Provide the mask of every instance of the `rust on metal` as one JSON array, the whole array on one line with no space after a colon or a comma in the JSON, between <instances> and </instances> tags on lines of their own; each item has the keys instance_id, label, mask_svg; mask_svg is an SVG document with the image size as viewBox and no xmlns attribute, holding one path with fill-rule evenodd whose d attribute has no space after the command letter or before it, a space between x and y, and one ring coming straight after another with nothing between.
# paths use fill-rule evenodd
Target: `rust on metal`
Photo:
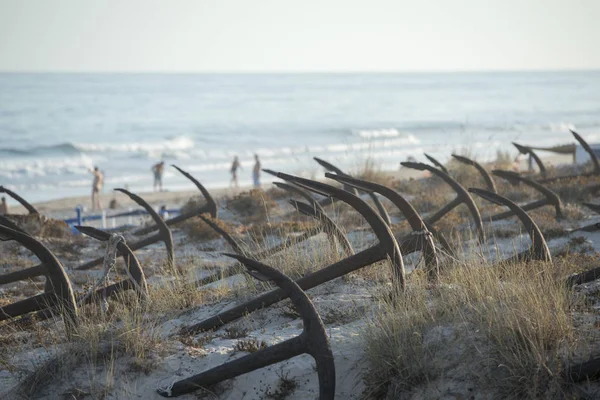
<instances>
[{"instance_id":1,"label":"rust on metal","mask_svg":"<svg viewBox=\"0 0 600 400\"><path fill-rule=\"evenodd\" d=\"M0 240L5 241L14 240L33 253L42 263L45 267L44 271L47 279L46 290L44 294L9 305L0 308L0 320L1 320L35 311L41 310L49 306L58 308L62 313L63 318L68 335L72 334L78 323L78 314L72 287L68 278L61 264L51 251L38 241L25 233L0 225Z\"/></svg>"},{"instance_id":2,"label":"rust on metal","mask_svg":"<svg viewBox=\"0 0 600 400\"><path fill-rule=\"evenodd\" d=\"M423 171L428 171L438 176L456 192L456 198L431 216L425 220L428 225L432 225L453 209L462 203L463 203L467 206L478 231L480 242L485 242L485 236L481 216L478 209L473 200L465 188L458 182L449 175L434 167L423 163L413 162L401 162L401 165L410 168Z\"/></svg>"},{"instance_id":3,"label":"rust on metal","mask_svg":"<svg viewBox=\"0 0 600 400\"><path fill-rule=\"evenodd\" d=\"M241 247L229 233L223 229L217 224L212 220L202 215L197 216L204 221L207 225L221 236L233 249L237 254L244 255L245 251Z\"/></svg>"},{"instance_id":4,"label":"rust on metal","mask_svg":"<svg viewBox=\"0 0 600 400\"><path fill-rule=\"evenodd\" d=\"M589 145L578 133L573 130L569 130L575 138L582 146L588 154L594 166L593 173L595 175L600 175L600 164L598 159L595 153L591 147Z\"/></svg>"},{"instance_id":5,"label":"rust on metal","mask_svg":"<svg viewBox=\"0 0 600 400\"><path fill-rule=\"evenodd\" d=\"M192 175L175 165L171 165L176 169L193 183L199 190L207 203L203 206L198 208L181 214L175 217L165 221L166 225L171 226L184 221L195 216L207 213L213 218L217 218L218 214L217 205L215 201L208 190L196 179ZM144 235L159 229L158 225L157 224L139 229L134 232L135 235Z\"/></svg>"},{"instance_id":6,"label":"rust on metal","mask_svg":"<svg viewBox=\"0 0 600 400\"><path fill-rule=\"evenodd\" d=\"M450 175L450 173L446 167L440 162L438 160L431 156L426 153L424 153L424 156L432 163L445 173L449 175Z\"/></svg>"},{"instance_id":7,"label":"rust on metal","mask_svg":"<svg viewBox=\"0 0 600 400\"><path fill-rule=\"evenodd\" d=\"M493 174L509 181L520 182L524 183L526 185L531 187L543 195L544 199L535 201L519 207L525 211L529 211L543 206L550 205L555 208L555 214L557 219L563 217L562 208L562 203L559 196L553 191L533 179L522 176L515 172L502 170L492 170ZM494 221L503 219L515 215L511 210L489 217Z\"/></svg>"},{"instance_id":8,"label":"rust on metal","mask_svg":"<svg viewBox=\"0 0 600 400\"><path fill-rule=\"evenodd\" d=\"M530 237L532 242L532 245L529 251L517 255L517 260L534 260L551 261L551 255L546 242L539 228L527 213L515 203L504 197L495 193L483 189L471 188L468 190L484 199L496 204L507 206L519 219L524 226Z\"/></svg>"},{"instance_id":9,"label":"rust on metal","mask_svg":"<svg viewBox=\"0 0 600 400\"><path fill-rule=\"evenodd\" d=\"M155 222L159 228L159 232L156 234L143 239L129 246L129 248L133 251L137 250L160 241L164 242L167 252L167 264L174 267L174 248L172 236L170 229L162 219L148 203L139 196L121 188L118 188L114 190L124 193L134 201L145 209ZM103 262L103 257L99 257L75 268L77 270L86 270L94 267Z\"/></svg>"},{"instance_id":10,"label":"rust on metal","mask_svg":"<svg viewBox=\"0 0 600 400\"><path fill-rule=\"evenodd\" d=\"M404 288L405 284L405 271L401 253L397 243L388 225L378 213L374 210L365 202L357 196L347 191L319 182L282 173L278 173L278 177L285 180L291 181L298 185L316 193L326 196L335 197L344 202L352 207L364 217L372 228L379 242L384 243L384 247L390 250L388 256L392 263L394 275L393 275L396 280L396 284Z\"/></svg>"},{"instance_id":11,"label":"rust on metal","mask_svg":"<svg viewBox=\"0 0 600 400\"><path fill-rule=\"evenodd\" d=\"M323 226L324 231L331 239L335 239L342 248L345 254L348 256L355 254L355 253L348 239L335 222L328 217L322 209L312 204L308 204L290 199L289 203L301 213L305 215L310 216L318 220Z\"/></svg>"},{"instance_id":12,"label":"rust on metal","mask_svg":"<svg viewBox=\"0 0 600 400\"><path fill-rule=\"evenodd\" d=\"M332 164L328 162L317 157L313 157L314 160L328 171L333 172L334 172L339 175L344 176L349 176L340 169ZM353 187L349 185L343 185L344 190L345 190L357 196L358 194L357 190Z\"/></svg>"},{"instance_id":13,"label":"rust on metal","mask_svg":"<svg viewBox=\"0 0 600 400\"><path fill-rule=\"evenodd\" d=\"M308 200L311 205L313 201L317 202L321 207L330 206L334 204L338 200L337 198L333 198L327 197L319 201L315 200L314 199L310 200L303 195L301 196ZM277 177L278 172L270 169L262 169L263 172L267 173L276 177ZM293 185L289 185L308 193L303 189L299 188L295 185L291 184ZM281 187L282 186L278 186L284 189L285 189L285 186ZM273 183L277 185L277 181ZM297 194L301 193L295 192L293 193ZM312 195L308 194L311 198L312 198Z\"/></svg>"},{"instance_id":14,"label":"rust on metal","mask_svg":"<svg viewBox=\"0 0 600 400\"><path fill-rule=\"evenodd\" d=\"M25 233L26 233L24 230L9 219L1 215L0 216L0 224L12 229L18 231Z\"/></svg>"},{"instance_id":15,"label":"rust on metal","mask_svg":"<svg viewBox=\"0 0 600 400\"><path fill-rule=\"evenodd\" d=\"M0 193L5 193L14 199L18 202L24 207L26 208L30 215L31 214L39 214L39 212L28 202L23 198L14 192L1 185L0 186Z\"/></svg>"},{"instance_id":16,"label":"rust on metal","mask_svg":"<svg viewBox=\"0 0 600 400\"><path fill-rule=\"evenodd\" d=\"M435 248L431 234L422 218L410 203L401 195L396 191L383 185L363 180L338 175L326 174L328 178L350 185L362 190L367 190L374 193L378 193L392 202L399 210L407 221L413 231L412 235L405 239L399 239L399 245L402 254L408 254L418 250L423 252L427 270L430 275L435 275L439 272L438 261Z\"/></svg>"},{"instance_id":17,"label":"rust on metal","mask_svg":"<svg viewBox=\"0 0 600 400\"><path fill-rule=\"evenodd\" d=\"M535 152L531 147L526 146L518 144L519 143L512 142L512 143L518 150L521 154L525 155L529 154L535 161L540 171L541 176L544 178L547 176L547 171L544 164L542 160Z\"/></svg>"},{"instance_id":18,"label":"rust on metal","mask_svg":"<svg viewBox=\"0 0 600 400\"><path fill-rule=\"evenodd\" d=\"M310 205L317 208L324 213L325 211L321 205L311 196L309 192L294 185L282 182L273 182L274 185L279 188L300 196L306 200Z\"/></svg>"},{"instance_id":19,"label":"rust on metal","mask_svg":"<svg viewBox=\"0 0 600 400\"><path fill-rule=\"evenodd\" d=\"M467 157L455 154L451 155L458 161L466 165L474 166L480 174L484 180L488 189L489 190L497 194L497 191L494 180L484 167L480 164L474 160Z\"/></svg>"},{"instance_id":20,"label":"rust on metal","mask_svg":"<svg viewBox=\"0 0 600 400\"><path fill-rule=\"evenodd\" d=\"M174 397L195 391L258 369L304 354L309 354L315 361L319 384L319 400L333 400L335 395L335 366L332 350L322 321L316 309L308 297L298 285L287 276L275 269L256 261L235 254L224 254L246 265L249 270L256 271L272 280L290 299L303 321L303 332L298 336L287 340L208 370L177 382L164 389L158 389L158 393L164 397Z\"/></svg>"},{"instance_id":21,"label":"rust on metal","mask_svg":"<svg viewBox=\"0 0 600 400\"><path fill-rule=\"evenodd\" d=\"M322 210L316 201L313 205L304 204L297 207L297 211L301 212L320 220L321 224L302 233L301 235L288 237L286 240L278 245L271 247L250 255L253 259L262 259L270 256L302 242L322 232L326 233L330 240L337 240L347 255L352 255L354 252L347 238L341 231L337 225L323 213L313 210ZM202 278L196 281L195 285L202 286L239 273L239 263L225 268L214 274ZM213 224L208 225L225 239L238 254L245 255L240 245L227 232ZM292 205L296 207L296 203L290 201Z\"/></svg>"},{"instance_id":22,"label":"rust on metal","mask_svg":"<svg viewBox=\"0 0 600 400\"><path fill-rule=\"evenodd\" d=\"M562 176L558 176L550 178L543 179L538 182L544 183L555 182L555 181L572 179L580 177L584 177L595 176L600 175L600 163L594 151L584 139L576 132L570 129L570 131L575 138L581 145L588 154L594 166L593 171L586 173L572 175ZM575 147L573 147L573 152L576 152Z\"/></svg>"},{"instance_id":23,"label":"rust on metal","mask_svg":"<svg viewBox=\"0 0 600 400\"><path fill-rule=\"evenodd\" d=\"M371 198L381 216L386 223L386 224L391 225L391 221L389 216L386 210L381 203L377 197L371 191L365 190L364 192ZM340 176L351 177L350 176L334 165L326 161L316 157L313 157L315 161L316 161L328 171L333 172ZM355 188L351 185L343 184L344 189L349 192L355 195L359 195Z\"/></svg>"},{"instance_id":24,"label":"rust on metal","mask_svg":"<svg viewBox=\"0 0 600 400\"><path fill-rule=\"evenodd\" d=\"M117 249L122 256L126 266L133 281L131 285L126 284L122 282L117 282L109 287L98 289L99 295L104 291L107 295L117 293L122 290L134 289L136 291L140 298L147 298L148 294L148 289L145 275L137 258L131 249L129 248L125 242L122 241L117 244ZM75 226L76 229L85 234L99 241L108 241L111 236L109 233L92 227L80 226ZM91 296L90 299L97 297L98 296ZM115 290L113 291L113 286Z\"/></svg>"},{"instance_id":25,"label":"rust on metal","mask_svg":"<svg viewBox=\"0 0 600 400\"><path fill-rule=\"evenodd\" d=\"M368 216L366 220L374 231L382 237L377 244L346 258L305 276L295 282L304 290L307 290L379 261L391 258L393 266L396 262L389 256L396 255L400 256L399 246L389 228L381 218L372 208L359 198L343 190L332 187L328 185L284 174L280 174L282 179L291 181L310 190L327 195L341 195L340 200L344 201L348 198L357 199L347 202L364 216ZM182 330L182 334L187 334L214 329L242 317L247 314L279 302L288 296L280 289L275 289L259 296L249 301L215 315ZM398 266L394 265L394 275L396 275Z\"/></svg>"}]
</instances>

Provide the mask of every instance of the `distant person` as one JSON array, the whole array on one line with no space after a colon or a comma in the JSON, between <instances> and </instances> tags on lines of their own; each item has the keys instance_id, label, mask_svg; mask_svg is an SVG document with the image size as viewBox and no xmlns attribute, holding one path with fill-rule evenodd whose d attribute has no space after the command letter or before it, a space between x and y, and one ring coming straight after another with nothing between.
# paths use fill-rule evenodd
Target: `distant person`
<instances>
[{"instance_id":1,"label":"distant person","mask_svg":"<svg viewBox=\"0 0 600 400\"><path fill-rule=\"evenodd\" d=\"M513 166L512 168L514 172L519 172L520 168L521 155L519 154L518 153L513 162Z\"/></svg>"},{"instance_id":2,"label":"distant person","mask_svg":"<svg viewBox=\"0 0 600 400\"><path fill-rule=\"evenodd\" d=\"M118 203L116 199L117 198L113 198L109 203L109 209L113 209L113 210L118 208Z\"/></svg>"},{"instance_id":3,"label":"distant person","mask_svg":"<svg viewBox=\"0 0 600 400\"><path fill-rule=\"evenodd\" d=\"M5 196L1 198L0 207L0 215L7 215L8 213L8 207Z\"/></svg>"},{"instance_id":4,"label":"distant person","mask_svg":"<svg viewBox=\"0 0 600 400\"><path fill-rule=\"evenodd\" d=\"M94 175L92 187L92 194L91 198L92 202L92 211L97 209L101 210L102 208L100 197L100 192L102 189L104 182L104 175L96 165L93 170L88 170Z\"/></svg>"},{"instance_id":5,"label":"distant person","mask_svg":"<svg viewBox=\"0 0 600 400\"><path fill-rule=\"evenodd\" d=\"M156 191L158 186L160 192L164 191L163 190L162 182L162 178L164 170L164 161L162 161L152 166L152 170L154 174L154 191Z\"/></svg>"},{"instance_id":6,"label":"distant person","mask_svg":"<svg viewBox=\"0 0 600 400\"><path fill-rule=\"evenodd\" d=\"M232 176L230 184L231 187L232 183L236 188L239 188L238 177L237 173L239 168L240 170L241 168L241 164L240 164L238 156L235 156L230 171Z\"/></svg>"},{"instance_id":7,"label":"distant person","mask_svg":"<svg viewBox=\"0 0 600 400\"><path fill-rule=\"evenodd\" d=\"M261 164L259 158L257 154L255 154L255 162L253 170L253 179L254 187L256 188L260 188L261 184L260 183L260 178Z\"/></svg>"}]
</instances>

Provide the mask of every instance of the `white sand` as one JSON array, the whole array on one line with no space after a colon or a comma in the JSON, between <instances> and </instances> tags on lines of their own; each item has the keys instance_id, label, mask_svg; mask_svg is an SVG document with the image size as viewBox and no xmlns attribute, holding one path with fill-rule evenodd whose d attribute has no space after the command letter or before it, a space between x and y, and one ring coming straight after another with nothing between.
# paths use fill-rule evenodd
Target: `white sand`
<instances>
[{"instance_id":1,"label":"white sand","mask_svg":"<svg viewBox=\"0 0 600 400\"><path fill-rule=\"evenodd\" d=\"M281 303L255 313L215 331L212 339L204 346L185 346L173 336L181 327L198 322L244 300L234 298L214 304L208 304L168 318L161 327L163 350L151 355L157 366L147 374L132 370L125 357L119 358L117 363L91 372L83 365L72 373L69 379L48 385L43 394L44 398L63 398L65 393L75 388L89 390L94 382L101 387L106 381L106 373L110 369L116 379L105 399L159 399L156 389L246 354L233 350L239 339L226 338L226 329L234 325L249 329L244 339L255 338L272 345L300 334L302 329L301 320L285 314ZM308 292L324 320L334 313L348 315L349 319L333 320L326 325L335 358L337 399L359 399L363 388L362 373L365 365L363 361L364 329L370 324L377 305L373 298L381 290L375 284L357 277L352 279L339 279L313 289ZM218 398L253 400L264 399L266 393L276 391L281 375L294 380L298 386L287 399L312 399L317 397L318 383L311 356L303 355L222 383ZM469 388L473 387L472 376L476 372L455 363L456 359L464 358L466 349L456 337L463 337L462 326L450 326L441 328L425 339L439 343L440 351L437 357L448 362L443 378L416 385L409 398L421 399L436 398L485 398L485 392L470 393ZM13 399L11 390L23 373L34 370L61 349L40 347L36 348L23 348L12 355L11 362L15 369L9 370L0 364L0 395L4 392L4 399ZM207 243L191 243L181 231L175 230L174 235L177 260L193 259L196 270L187 271L192 275L202 273L204 266L228 262L216 252L229 249L222 240L214 240ZM491 259L502 258L529 247L529 239L521 234L509 239L490 240L482 252ZM197 191L171 193L142 193L143 197L153 204L164 202L182 204ZM54 213L66 212L87 199L73 198L37 204L40 211ZM162 245L157 244L136 252L144 267L158 263L165 257ZM357 251L364 247L366 242L373 239L373 234L348 234ZM600 233L579 232L576 236L583 236L596 250L600 249ZM550 241L549 246L555 251L564 247L568 237ZM232 194L231 190L213 191L215 197ZM86 258L98 253L98 247L85 250ZM600 217L590 213L586 223L599 221ZM195 393L179 397L183 399L197 399ZM78 259L65 263L71 267L83 261ZM149 284L160 283L160 277L151 277ZM129 204L120 194L119 200L125 208ZM230 278L226 284L235 284L237 278ZM306 241L303 246L313 246L314 242ZM313 240L325 240L322 236Z\"/></svg>"}]
</instances>

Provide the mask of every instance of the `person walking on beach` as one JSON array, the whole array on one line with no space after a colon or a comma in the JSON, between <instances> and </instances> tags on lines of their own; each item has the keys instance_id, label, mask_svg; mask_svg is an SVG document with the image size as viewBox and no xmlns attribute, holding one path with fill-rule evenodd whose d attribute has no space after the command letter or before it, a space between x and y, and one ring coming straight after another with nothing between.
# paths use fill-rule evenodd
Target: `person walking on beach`
<instances>
[{"instance_id":1,"label":"person walking on beach","mask_svg":"<svg viewBox=\"0 0 600 400\"><path fill-rule=\"evenodd\" d=\"M90 171L94 176L93 180L92 189L92 194L91 198L92 202L92 210L98 209L101 210L102 206L100 200L100 192L103 186L104 182L104 176L97 166L95 166L93 172L91 169Z\"/></svg>"},{"instance_id":2,"label":"person walking on beach","mask_svg":"<svg viewBox=\"0 0 600 400\"><path fill-rule=\"evenodd\" d=\"M156 191L158 186L160 192L164 191L163 190L162 183L162 177L164 170L164 161L162 161L152 166L152 170L154 174L154 191Z\"/></svg>"},{"instance_id":3,"label":"person walking on beach","mask_svg":"<svg viewBox=\"0 0 600 400\"><path fill-rule=\"evenodd\" d=\"M230 171L232 175L230 186L233 184L237 188L239 188L238 177L237 173L238 169L241 169L241 167L238 156L235 156Z\"/></svg>"},{"instance_id":4,"label":"person walking on beach","mask_svg":"<svg viewBox=\"0 0 600 400\"><path fill-rule=\"evenodd\" d=\"M0 207L0 215L7 215L8 213L8 207L5 196L1 198Z\"/></svg>"},{"instance_id":5,"label":"person walking on beach","mask_svg":"<svg viewBox=\"0 0 600 400\"><path fill-rule=\"evenodd\" d=\"M253 179L254 187L256 188L260 188L261 184L260 183L260 178L261 164L259 158L257 154L254 155L255 159L255 162L253 170Z\"/></svg>"}]
</instances>

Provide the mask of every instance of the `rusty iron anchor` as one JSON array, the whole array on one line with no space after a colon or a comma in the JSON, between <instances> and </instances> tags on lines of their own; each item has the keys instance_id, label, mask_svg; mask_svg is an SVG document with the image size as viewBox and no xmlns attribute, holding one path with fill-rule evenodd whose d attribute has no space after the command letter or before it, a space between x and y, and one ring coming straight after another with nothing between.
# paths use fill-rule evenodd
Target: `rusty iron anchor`
<instances>
[{"instance_id":1,"label":"rusty iron anchor","mask_svg":"<svg viewBox=\"0 0 600 400\"><path fill-rule=\"evenodd\" d=\"M324 208L322 207L320 203L313 198L306 190L302 189L297 186L283 182L273 182L274 185L279 188L287 191L293 194L295 194L303 198L312 206L318 208L321 212L325 212ZM262 170L265 171L269 171L268 173L272 174L276 176L277 172L270 170Z\"/></svg>"},{"instance_id":2,"label":"rusty iron anchor","mask_svg":"<svg viewBox=\"0 0 600 400\"><path fill-rule=\"evenodd\" d=\"M184 221L195 216L207 213L213 218L217 218L218 213L217 204L207 189L196 179L192 175L175 165L171 165L176 169L193 183L199 190L207 203L203 206L198 208L181 214L164 222L168 227ZM139 229L134 232L135 235L144 235L159 229L160 231L158 223L150 226Z\"/></svg>"},{"instance_id":3,"label":"rusty iron anchor","mask_svg":"<svg viewBox=\"0 0 600 400\"><path fill-rule=\"evenodd\" d=\"M515 203L505 197L483 189L469 188L469 191L490 202L510 208L514 215L516 215L524 226L529 235L532 242L530 249L517 255L505 262L534 260L551 261L551 255L544 237L539 228L523 208L520 207Z\"/></svg>"},{"instance_id":4,"label":"rusty iron anchor","mask_svg":"<svg viewBox=\"0 0 600 400\"><path fill-rule=\"evenodd\" d=\"M525 211L529 211L535 209L548 205L554 206L556 218L559 219L563 217L562 209L563 207L559 196L553 191L535 180L522 176L515 172L502 170L493 170L492 173L508 181L517 182L521 182L531 187L542 194L544 198L519 207ZM511 210L491 216L490 219L494 221L500 220L514 215L511 208Z\"/></svg>"},{"instance_id":5,"label":"rusty iron anchor","mask_svg":"<svg viewBox=\"0 0 600 400\"><path fill-rule=\"evenodd\" d=\"M430 276L436 276L439 271L438 261L435 246L431 238L441 234L430 232L422 218L410 203L401 195L396 191L383 185L363 180L338 175L326 174L326 177L330 178L342 183L353 186L359 189L379 194L391 201L401 212L413 231L413 233L404 238L397 238L402 255L420 251L424 254L424 258L427 270Z\"/></svg>"},{"instance_id":6,"label":"rusty iron anchor","mask_svg":"<svg viewBox=\"0 0 600 400\"><path fill-rule=\"evenodd\" d=\"M518 144L519 143L512 142L513 145L518 149L519 153L525 155L529 154L535 161L540 171L540 176L541 174L542 178L546 178L547 176L547 171L545 166L542 160L535 152L531 147L526 146Z\"/></svg>"},{"instance_id":7,"label":"rusty iron anchor","mask_svg":"<svg viewBox=\"0 0 600 400\"><path fill-rule=\"evenodd\" d=\"M140 300L145 300L149 297L147 284L143 270L137 258L124 241L117 244L117 249L120 253L128 270L129 279L125 279L105 287L98 288L95 292L88 296L79 294L76 298L76 302L80 307L100 301L103 297L107 299L119 293L129 290L134 290ZM92 227L82 226L74 226L77 230L95 239L106 242L110 239L111 235L107 232ZM50 310L46 309L36 314L37 319L41 320L49 318L53 315Z\"/></svg>"},{"instance_id":8,"label":"rusty iron anchor","mask_svg":"<svg viewBox=\"0 0 600 400\"><path fill-rule=\"evenodd\" d=\"M304 290L307 290L382 260L391 259L394 276L401 276L395 278L396 283L404 289L404 268L398 244L389 228L381 218L379 214L361 199L341 189L317 182L281 173L281 179L291 181L309 190L313 190L327 196L335 196L357 210L367 221L375 233L380 242L362 251L305 276L295 282ZM189 327L183 329L182 334L186 334L214 329L242 317L247 314L279 302L288 297L280 288L265 293L249 301L217 314Z\"/></svg>"},{"instance_id":9,"label":"rusty iron anchor","mask_svg":"<svg viewBox=\"0 0 600 400\"><path fill-rule=\"evenodd\" d=\"M159 241L164 241L167 251L167 261L172 266L174 261L173 249L174 247L171 233L169 228L151 206L140 197L123 189L114 189L126 194L136 202L146 209L149 214L161 228L158 234L151 236L133 244L129 248L134 251ZM41 264L23 270L0 276L0 284L4 284L41 275L45 273L46 264ZM101 264L105 258L99 257L75 268L77 270L86 270Z\"/></svg>"},{"instance_id":10,"label":"rusty iron anchor","mask_svg":"<svg viewBox=\"0 0 600 400\"><path fill-rule=\"evenodd\" d=\"M424 153L424 156L433 164L441 170L448 175L450 175L450 173L446 167L440 162L438 160L431 156L426 153Z\"/></svg>"},{"instance_id":11,"label":"rusty iron anchor","mask_svg":"<svg viewBox=\"0 0 600 400\"><path fill-rule=\"evenodd\" d=\"M139 196L121 188L113 189L123 193L145 209L155 222L159 228L159 232L156 234L143 239L129 246L129 248L133 251L137 250L160 241L164 242L167 252L167 262L169 266L174 266L174 246L171 231L165 222L148 203ZM75 270L88 270L102 263L104 258L103 257L99 257L75 268Z\"/></svg>"},{"instance_id":12,"label":"rusty iron anchor","mask_svg":"<svg viewBox=\"0 0 600 400\"><path fill-rule=\"evenodd\" d=\"M333 353L322 321L316 309L306 294L296 283L279 271L261 263L235 254L224 254L246 265L249 270L255 271L273 281L290 299L303 321L303 330L300 335L208 370L201 373L174 383L166 388L158 388L158 393L164 397L173 397L192 392L261 368L304 354L310 354L315 361L319 384L319 400L333 400L335 393L335 367Z\"/></svg>"},{"instance_id":13,"label":"rusty iron anchor","mask_svg":"<svg viewBox=\"0 0 600 400\"><path fill-rule=\"evenodd\" d=\"M0 224L5 226L11 229L24 233L26 233L23 229L9 219L1 215L0 216Z\"/></svg>"},{"instance_id":14,"label":"rusty iron anchor","mask_svg":"<svg viewBox=\"0 0 600 400\"><path fill-rule=\"evenodd\" d=\"M560 180L575 179L573 178L583 177L596 176L600 175L600 163L596 155L593 150L585 140L578 133L573 130L569 130L575 138L589 155L593 165L593 171L586 173L573 175L561 176L552 177L539 180L540 183L547 183L554 182Z\"/></svg>"},{"instance_id":15,"label":"rusty iron anchor","mask_svg":"<svg viewBox=\"0 0 600 400\"><path fill-rule=\"evenodd\" d=\"M339 245L347 256L352 255L355 253L348 239L334 221L329 218L323 210L324 209L318 207L313 204L308 204L293 200L289 200L289 203L301 213L307 216L310 216L318 220L323 225L323 230L327 235L334 246L336 240Z\"/></svg>"},{"instance_id":16,"label":"rusty iron anchor","mask_svg":"<svg viewBox=\"0 0 600 400\"><path fill-rule=\"evenodd\" d=\"M43 310L49 307L62 313L68 337L72 335L78 324L78 312L71 284L60 262L50 250L37 240L23 232L0 225L0 241L7 241L14 240L33 253L45 267L46 283L44 293L24 300L0 307L0 321L5 320L37 311Z\"/></svg>"},{"instance_id":17,"label":"rusty iron anchor","mask_svg":"<svg viewBox=\"0 0 600 400\"><path fill-rule=\"evenodd\" d=\"M87 304L100 295L104 295L108 297L114 294L128 290L134 290L140 299L144 299L148 297L148 289L145 275L139 261L133 252L125 242L122 241L117 244L117 249L122 256L131 279L125 279L103 288L98 289L98 291L85 302ZM77 230L97 240L105 242L109 240L111 236L109 233L92 227L82 226L74 226Z\"/></svg>"},{"instance_id":18,"label":"rusty iron anchor","mask_svg":"<svg viewBox=\"0 0 600 400\"><path fill-rule=\"evenodd\" d=\"M364 192L371 198L383 220L389 225L391 225L391 221L389 216L385 208L381 203L377 197L372 192L366 191ZM328 162L317 157L313 157L314 160L322 166L328 171L333 172L340 176L350 177L350 176L334 165ZM343 188L347 191L356 195L358 195L355 188L350 185L343 184Z\"/></svg>"},{"instance_id":19,"label":"rusty iron anchor","mask_svg":"<svg viewBox=\"0 0 600 400\"><path fill-rule=\"evenodd\" d=\"M415 162L401 162L401 165L410 168L423 171L428 171L438 176L456 192L456 198L447 204L431 216L430 216L425 220L429 227L431 226L449 212L462 203L466 205L476 226L479 240L482 244L485 240L485 234L483 229L483 225L480 213L472 198L464 187L449 175L438 169L427 164Z\"/></svg>"},{"instance_id":20,"label":"rusty iron anchor","mask_svg":"<svg viewBox=\"0 0 600 400\"><path fill-rule=\"evenodd\" d=\"M348 255L353 255L354 251L351 246L347 238L336 224L317 206L307 204L290 200L290 204L297 208L298 212L305 214L319 220L321 225L311 229L298 236L290 237L283 243L261 251L251 255L254 259L263 259L286 249L322 232L327 233L330 242L335 242L336 239L344 251ZM234 264L212 275L200 279L195 282L195 286L202 286L240 273L239 264ZM229 233L219 227L210 220L205 220L209 226L225 239L228 244L233 248L235 252L242 255L246 255L244 250L241 247Z\"/></svg>"},{"instance_id":21,"label":"rusty iron anchor","mask_svg":"<svg viewBox=\"0 0 600 400\"><path fill-rule=\"evenodd\" d=\"M497 191L494 180L485 168L480 164L474 160L467 157L455 154L452 154L452 157L461 163L475 167L480 174L484 180L489 191L497 193Z\"/></svg>"}]
</instances>

